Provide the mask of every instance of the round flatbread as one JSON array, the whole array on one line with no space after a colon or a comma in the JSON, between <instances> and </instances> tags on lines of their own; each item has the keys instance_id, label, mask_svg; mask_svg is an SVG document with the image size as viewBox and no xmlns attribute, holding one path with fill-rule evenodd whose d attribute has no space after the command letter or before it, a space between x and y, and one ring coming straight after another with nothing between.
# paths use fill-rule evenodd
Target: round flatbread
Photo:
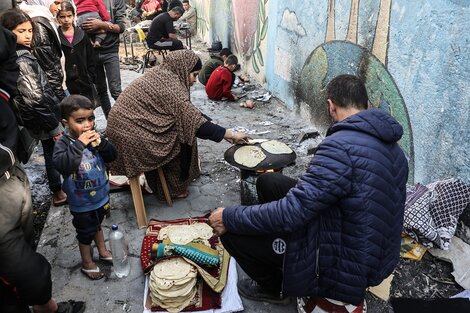
<instances>
[{"instance_id":1,"label":"round flatbread","mask_svg":"<svg viewBox=\"0 0 470 313\"><path fill-rule=\"evenodd\" d=\"M191 273L193 266L184 260L183 258L178 257L176 258L166 259L159 262L155 265L152 271L156 277L171 280L171 279L175 280L180 279L187 277Z\"/></svg>"},{"instance_id":2,"label":"round flatbread","mask_svg":"<svg viewBox=\"0 0 470 313\"><path fill-rule=\"evenodd\" d=\"M172 313L175 312L179 312L189 305L196 294L197 289L195 286L187 298L182 302L177 303L175 302L167 303L164 301L159 300L159 299L152 294L151 293L151 298L154 305L157 305L163 308Z\"/></svg>"},{"instance_id":3,"label":"round flatbread","mask_svg":"<svg viewBox=\"0 0 470 313\"><path fill-rule=\"evenodd\" d=\"M213 235L213 230L208 224L204 223L197 223L189 225L173 225L167 226L161 229L159 233L158 239L160 240L169 239L172 243L184 245L196 239L210 239Z\"/></svg>"},{"instance_id":4,"label":"round flatbread","mask_svg":"<svg viewBox=\"0 0 470 313\"><path fill-rule=\"evenodd\" d=\"M197 270L193 275L192 271L187 277L177 280L172 280L160 278L151 275L150 278L150 282L156 285L156 288L160 290L167 290L175 286L179 286L187 284L197 276Z\"/></svg>"},{"instance_id":5,"label":"round flatbread","mask_svg":"<svg viewBox=\"0 0 470 313\"><path fill-rule=\"evenodd\" d=\"M266 157L266 156L263 152L260 147L254 146L249 145L247 146L243 146L237 149L234 154L234 158L235 162L241 165L252 168L256 166L263 161Z\"/></svg>"},{"instance_id":6,"label":"round flatbread","mask_svg":"<svg viewBox=\"0 0 470 313\"><path fill-rule=\"evenodd\" d=\"M196 284L197 280L193 279L190 283L182 286L173 286L171 289L167 290L162 290L156 289L156 291L159 295L159 299L164 300L171 300L177 297L187 297L191 291L192 289Z\"/></svg>"},{"instance_id":7,"label":"round flatbread","mask_svg":"<svg viewBox=\"0 0 470 313\"><path fill-rule=\"evenodd\" d=\"M273 140L272 140L261 143L261 147L268 152L272 154L289 154L293 152L293 150L288 146L285 143Z\"/></svg>"}]
</instances>

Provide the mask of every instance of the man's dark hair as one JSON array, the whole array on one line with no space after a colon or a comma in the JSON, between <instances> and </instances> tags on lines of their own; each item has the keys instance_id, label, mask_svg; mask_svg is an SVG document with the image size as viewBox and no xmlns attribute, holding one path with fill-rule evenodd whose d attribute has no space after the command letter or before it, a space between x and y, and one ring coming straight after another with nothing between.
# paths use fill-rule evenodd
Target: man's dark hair
<instances>
[{"instance_id":1,"label":"man's dark hair","mask_svg":"<svg viewBox=\"0 0 470 313\"><path fill-rule=\"evenodd\" d=\"M368 108L368 101L369 101L366 89L364 83L357 77L353 75L339 75L332 80L328 85L326 91L327 100L328 98L338 106L343 108L350 107L354 107L358 109L363 110Z\"/></svg>"},{"instance_id":2,"label":"man's dark hair","mask_svg":"<svg viewBox=\"0 0 470 313\"><path fill-rule=\"evenodd\" d=\"M179 6L177 6L173 7L170 11L176 13L180 15L180 16L184 14L184 10L183 8Z\"/></svg>"},{"instance_id":3,"label":"man's dark hair","mask_svg":"<svg viewBox=\"0 0 470 313\"><path fill-rule=\"evenodd\" d=\"M168 6L168 10L170 11L174 8L177 7L181 7L183 10L184 11L182 4L183 3L179 0L171 0L166 2L169 2Z\"/></svg>"},{"instance_id":4,"label":"man's dark hair","mask_svg":"<svg viewBox=\"0 0 470 313\"><path fill-rule=\"evenodd\" d=\"M0 25L11 31L21 24L30 21L33 27L34 27L33 23L31 19L27 14L22 11L18 9L9 9L1 14L0 17Z\"/></svg>"},{"instance_id":5,"label":"man's dark hair","mask_svg":"<svg viewBox=\"0 0 470 313\"><path fill-rule=\"evenodd\" d=\"M189 4L189 0L183 0L182 3L186 3Z\"/></svg>"},{"instance_id":6,"label":"man's dark hair","mask_svg":"<svg viewBox=\"0 0 470 313\"><path fill-rule=\"evenodd\" d=\"M68 97L67 97L62 100L60 104L61 118L64 119L68 119L72 113L82 108L85 109L92 109L92 111L95 107L93 103L87 98L83 96L79 95L72 95Z\"/></svg>"},{"instance_id":7,"label":"man's dark hair","mask_svg":"<svg viewBox=\"0 0 470 313\"><path fill-rule=\"evenodd\" d=\"M228 56L225 62L228 64L226 65L234 65L238 64L238 60L236 56L232 54Z\"/></svg>"},{"instance_id":8,"label":"man's dark hair","mask_svg":"<svg viewBox=\"0 0 470 313\"><path fill-rule=\"evenodd\" d=\"M233 53L229 50L231 49L225 48L224 48L220 51L219 56L223 57L221 56L228 56L232 54Z\"/></svg>"}]
</instances>

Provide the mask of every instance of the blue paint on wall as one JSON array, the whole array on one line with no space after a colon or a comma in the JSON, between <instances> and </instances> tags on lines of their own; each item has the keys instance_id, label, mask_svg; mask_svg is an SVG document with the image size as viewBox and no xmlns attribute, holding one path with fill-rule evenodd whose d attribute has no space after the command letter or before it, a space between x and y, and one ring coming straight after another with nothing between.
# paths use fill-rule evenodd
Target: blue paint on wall
<instances>
[{"instance_id":1,"label":"blue paint on wall","mask_svg":"<svg viewBox=\"0 0 470 313\"><path fill-rule=\"evenodd\" d=\"M393 1L391 14L390 41L388 59L388 67L396 82L407 104L414 132L416 161L415 176L417 181L428 182L451 176L470 182L470 84L470 10L468 5L464 6L445 0L436 0L423 2Z\"/></svg>"},{"instance_id":2,"label":"blue paint on wall","mask_svg":"<svg viewBox=\"0 0 470 313\"><path fill-rule=\"evenodd\" d=\"M387 70L399 91L408 111L413 131L415 158L415 181L426 183L449 176L458 177L470 184L470 0L424 0L420 1L392 0L387 60ZM296 109L300 107L299 99L296 99L295 91L299 83L302 68L308 57L315 49L325 43L328 0L315 1L293 0L269 0L268 5L269 26L266 39L267 49L264 57L267 87L291 109ZM358 45L370 51L373 43L380 4L380 0L359 0L358 32ZM348 26L351 1L336 0L336 40L344 40ZM305 30L305 36L299 37L281 26L283 13L287 9L294 12L299 23ZM214 35L226 41L230 35L222 35L222 25L232 18L217 11L219 5L215 4L212 14L219 15L214 20ZM336 53L341 53L345 59L337 61L347 68L347 57L351 55L339 49ZM275 59L278 54L287 58L281 60ZM279 73L281 65L290 65L281 69L285 72Z\"/></svg>"}]
</instances>

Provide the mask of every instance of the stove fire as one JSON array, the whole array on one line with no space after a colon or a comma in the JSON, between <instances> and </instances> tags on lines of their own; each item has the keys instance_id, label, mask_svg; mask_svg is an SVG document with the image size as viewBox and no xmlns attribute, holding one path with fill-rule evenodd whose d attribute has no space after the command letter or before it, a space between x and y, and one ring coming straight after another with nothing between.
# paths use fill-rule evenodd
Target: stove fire
<instances>
[{"instance_id":1,"label":"stove fire","mask_svg":"<svg viewBox=\"0 0 470 313\"><path fill-rule=\"evenodd\" d=\"M248 205L259 204L259 200L257 195L256 186L256 181L259 176L264 173L271 172L277 172L282 173L283 168L277 168L279 169L257 170L248 170L240 169L240 189L241 205Z\"/></svg>"}]
</instances>

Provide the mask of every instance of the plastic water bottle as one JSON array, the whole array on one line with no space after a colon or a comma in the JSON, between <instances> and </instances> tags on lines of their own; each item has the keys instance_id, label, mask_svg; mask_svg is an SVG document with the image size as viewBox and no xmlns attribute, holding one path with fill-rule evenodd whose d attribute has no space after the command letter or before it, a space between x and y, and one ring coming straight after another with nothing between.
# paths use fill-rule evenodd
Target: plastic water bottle
<instances>
[{"instance_id":1,"label":"plastic water bottle","mask_svg":"<svg viewBox=\"0 0 470 313\"><path fill-rule=\"evenodd\" d=\"M115 273L118 278L122 278L128 276L130 270L130 266L128 256L128 247L124 232L119 229L117 224L113 224L112 229L109 236L109 241L113 259L113 269Z\"/></svg>"}]
</instances>

